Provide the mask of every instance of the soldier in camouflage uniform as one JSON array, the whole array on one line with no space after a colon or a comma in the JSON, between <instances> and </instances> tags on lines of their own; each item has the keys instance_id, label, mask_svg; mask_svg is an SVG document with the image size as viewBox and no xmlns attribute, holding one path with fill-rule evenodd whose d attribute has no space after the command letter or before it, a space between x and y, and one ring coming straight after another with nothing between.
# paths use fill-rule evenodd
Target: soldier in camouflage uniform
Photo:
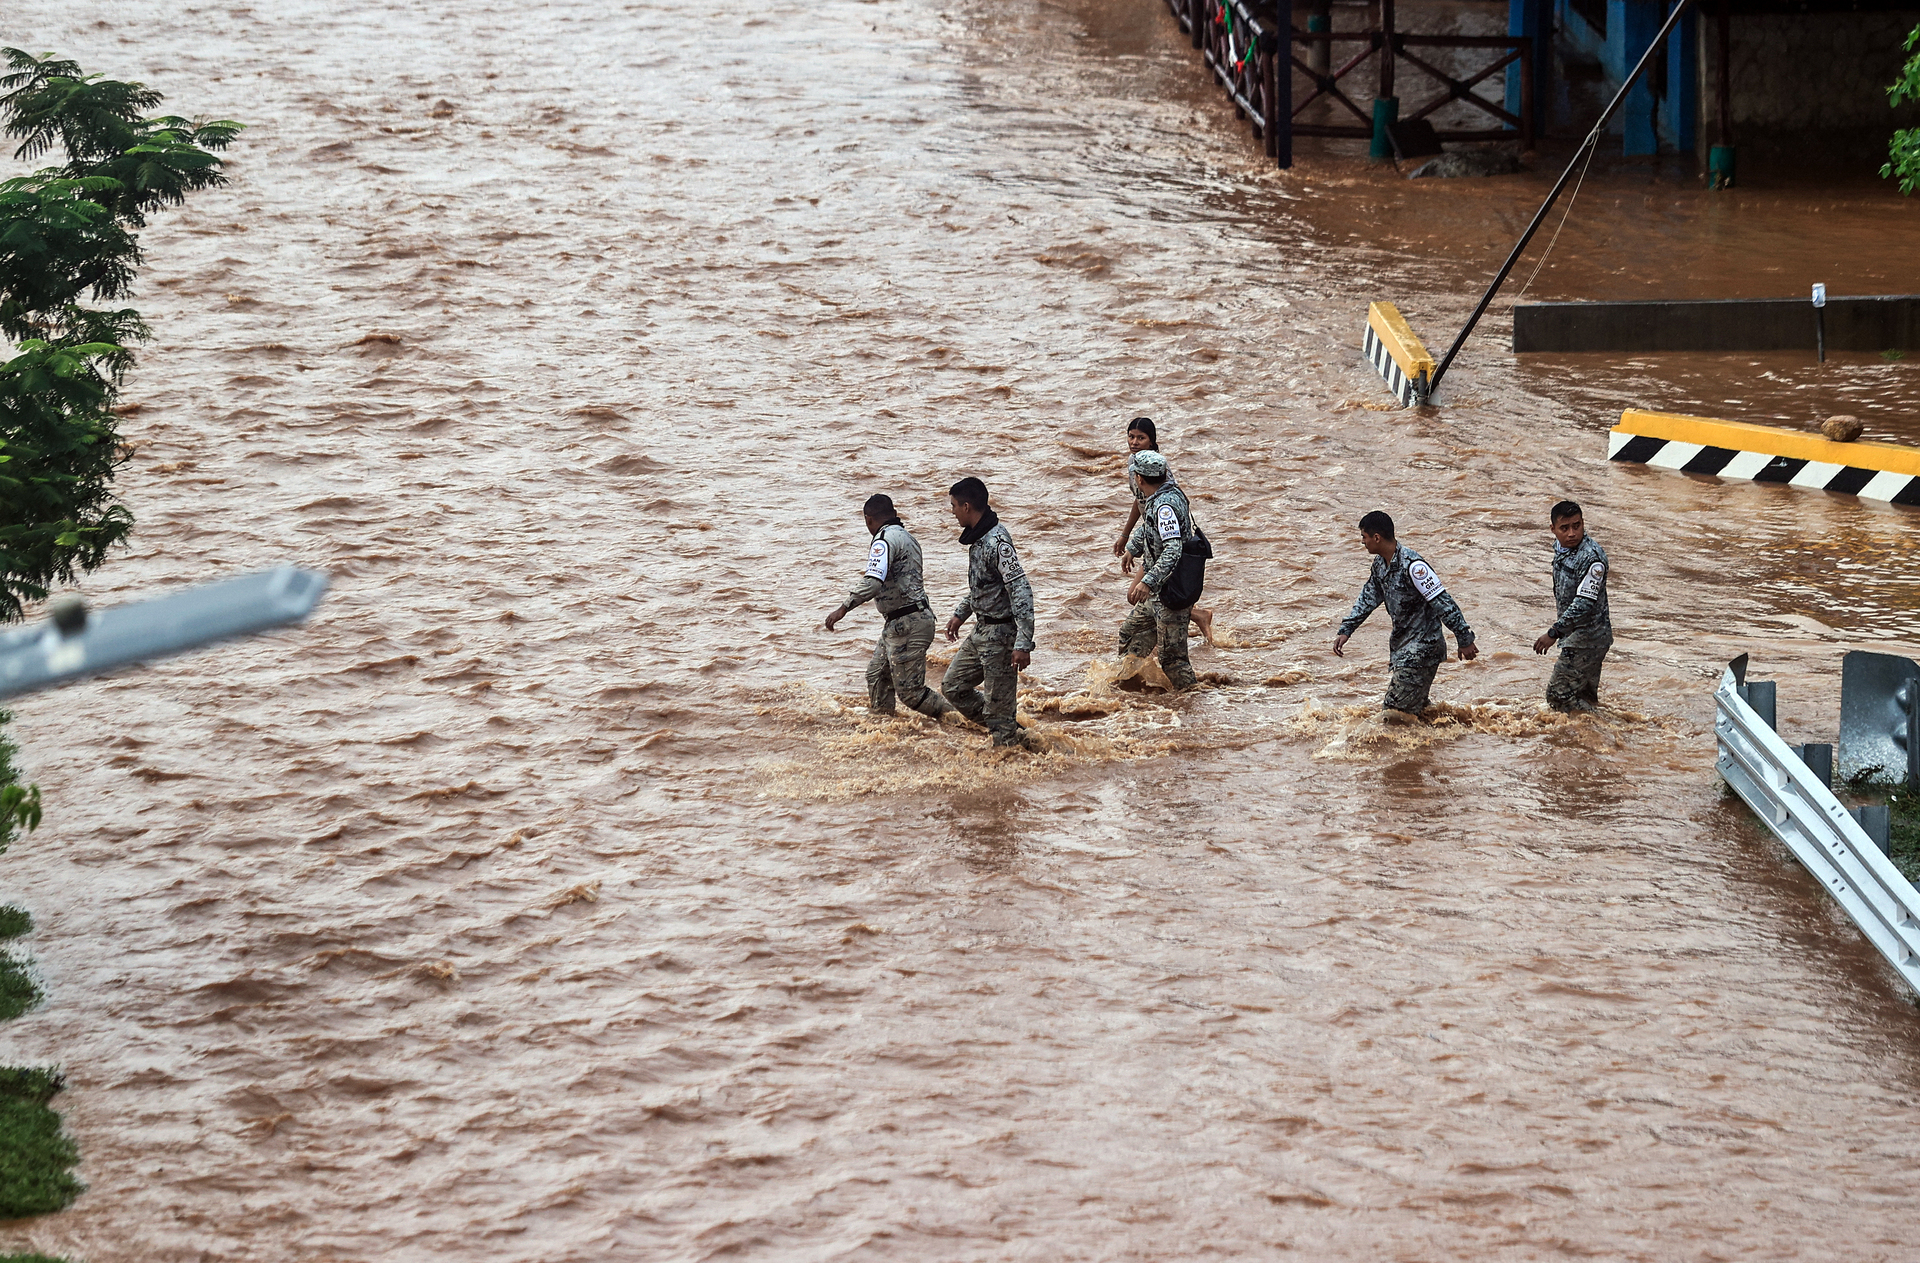
<instances>
[{"instance_id":1,"label":"soldier in camouflage uniform","mask_svg":"<svg viewBox=\"0 0 1920 1263\"><path fill-rule=\"evenodd\" d=\"M1535 653L1545 654L1557 640L1562 650L1547 686L1547 702L1553 709L1565 712L1594 710L1598 704L1598 686L1604 659L1613 643L1606 583L1609 559L1599 544L1585 533L1583 512L1575 502L1562 501L1552 508L1549 521L1554 535L1553 580L1558 619L1534 644Z\"/></svg>"},{"instance_id":2,"label":"soldier in camouflage uniform","mask_svg":"<svg viewBox=\"0 0 1920 1263\"><path fill-rule=\"evenodd\" d=\"M969 591L957 605L944 631L951 643L970 616L976 625L951 662L940 687L947 700L969 719L990 729L995 746L1023 745L1027 743L1017 721L1017 672L1030 664L1034 640L1034 609L1032 592L1007 530L988 503L987 489L979 479L969 477L953 485L950 492L951 510L963 529L959 542L969 547Z\"/></svg>"},{"instance_id":3,"label":"soldier in camouflage uniform","mask_svg":"<svg viewBox=\"0 0 1920 1263\"><path fill-rule=\"evenodd\" d=\"M1159 594L1180 563L1185 543L1193 535L1190 507L1182 491L1171 480L1166 460L1157 451L1145 450L1131 456L1129 468L1147 494L1138 523L1126 547L1129 556L1145 558L1145 568L1128 593L1133 608L1119 630L1119 651L1124 655L1146 656L1158 647L1158 660L1172 687L1183 691L1198 686L1188 653L1188 626L1192 604L1173 611L1163 607Z\"/></svg>"},{"instance_id":4,"label":"soldier in camouflage uniform","mask_svg":"<svg viewBox=\"0 0 1920 1263\"><path fill-rule=\"evenodd\" d=\"M874 495L863 505L863 517L872 539L864 572L845 602L823 620L829 632L853 609L872 599L885 621L866 673L871 709L879 714L894 714L896 695L912 709L937 720L953 709L939 693L925 685L925 654L934 636L934 617L923 589L921 547L901 523L889 496Z\"/></svg>"},{"instance_id":5,"label":"soldier in camouflage uniform","mask_svg":"<svg viewBox=\"0 0 1920 1263\"><path fill-rule=\"evenodd\" d=\"M1363 517L1359 525L1362 546L1374 556L1370 576L1333 643L1334 654L1344 657L1343 647L1357 627L1379 606L1386 605L1393 625L1390 641L1391 682L1383 704L1388 709L1418 716L1429 705L1432 680L1447 656L1442 624L1454 632L1463 661L1477 657L1474 633L1428 563L1416 552L1395 540L1393 522L1387 514L1374 510Z\"/></svg>"}]
</instances>

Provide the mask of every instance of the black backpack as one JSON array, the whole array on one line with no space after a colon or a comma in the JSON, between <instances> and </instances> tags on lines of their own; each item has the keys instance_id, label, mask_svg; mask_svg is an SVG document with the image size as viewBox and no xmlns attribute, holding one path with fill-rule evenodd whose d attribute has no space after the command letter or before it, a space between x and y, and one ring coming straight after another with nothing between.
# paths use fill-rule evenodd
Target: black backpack
<instances>
[{"instance_id":1,"label":"black backpack","mask_svg":"<svg viewBox=\"0 0 1920 1263\"><path fill-rule=\"evenodd\" d=\"M1212 558L1213 554L1210 543L1196 523L1191 536L1183 539L1182 557L1158 594L1163 608L1174 611L1191 608L1199 599L1204 589L1206 561Z\"/></svg>"}]
</instances>

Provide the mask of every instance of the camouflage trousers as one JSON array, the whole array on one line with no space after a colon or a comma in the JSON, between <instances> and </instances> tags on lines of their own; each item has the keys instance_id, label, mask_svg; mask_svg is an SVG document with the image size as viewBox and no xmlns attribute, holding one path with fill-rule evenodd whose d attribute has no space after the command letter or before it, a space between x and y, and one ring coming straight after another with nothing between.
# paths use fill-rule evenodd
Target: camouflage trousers
<instances>
[{"instance_id":1,"label":"camouflage trousers","mask_svg":"<svg viewBox=\"0 0 1920 1263\"><path fill-rule=\"evenodd\" d=\"M1011 661L1016 634L1013 624L976 624L949 664L940 688L946 700L970 720L987 728L993 735L995 745L1018 745L1021 739L1017 716L1017 670Z\"/></svg>"},{"instance_id":2,"label":"camouflage trousers","mask_svg":"<svg viewBox=\"0 0 1920 1263\"><path fill-rule=\"evenodd\" d=\"M935 719L952 709L938 693L926 685L926 653L933 640L935 622L931 612L923 610L887 622L876 644L866 672L871 710L882 713L894 713L896 696L910 708Z\"/></svg>"},{"instance_id":3,"label":"camouflage trousers","mask_svg":"<svg viewBox=\"0 0 1920 1263\"><path fill-rule=\"evenodd\" d=\"M1590 711L1598 706L1598 687L1604 659L1613 644L1610 637L1605 643L1595 646L1563 646L1547 686L1546 696L1549 707L1559 711Z\"/></svg>"},{"instance_id":4,"label":"camouflage trousers","mask_svg":"<svg viewBox=\"0 0 1920 1263\"><path fill-rule=\"evenodd\" d=\"M1390 683L1383 704L1386 708L1418 715L1430 705L1430 690L1439 667L1448 658L1445 641L1416 641L1403 646L1392 653L1390 661Z\"/></svg>"},{"instance_id":5,"label":"camouflage trousers","mask_svg":"<svg viewBox=\"0 0 1920 1263\"><path fill-rule=\"evenodd\" d=\"M1198 682L1190 661L1188 647L1188 625L1192 612L1190 607L1174 611L1165 609L1156 597L1134 605L1118 631L1119 652L1124 655L1145 656L1158 650L1158 661L1169 681L1175 688L1183 690L1195 687Z\"/></svg>"}]
</instances>

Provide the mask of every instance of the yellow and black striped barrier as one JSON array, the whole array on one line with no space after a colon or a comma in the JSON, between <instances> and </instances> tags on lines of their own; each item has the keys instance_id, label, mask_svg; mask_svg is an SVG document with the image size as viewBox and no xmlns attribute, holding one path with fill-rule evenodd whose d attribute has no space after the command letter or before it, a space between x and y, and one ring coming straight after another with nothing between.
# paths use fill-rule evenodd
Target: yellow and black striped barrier
<instances>
[{"instance_id":1,"label":"yellow and black striped barrier","mask_svg":"<svg viewBox=\"0 0 1920 1263\"><path fill-rule=\"evenodd\" d=\"M1772 426L1629 409L1610 434L1608 459L1685 472L1827 490L1907 506L1920 505L1920 449L1873 442L1836 442L1821 435Z\"/></svg>"},{"instance_id":2,"label":"yellow and black striped barrier","mask_svg":"<svg viewBox=\"0 0 1920 1263\"><path fill-rule=\"evenodd\" d=\"M1436 366L1436 362L1392 303L1375 301L1369 305L1368 320L1363 338L1363 353L1404 406L1426 405Z\"/></svg>"}]
</instances>

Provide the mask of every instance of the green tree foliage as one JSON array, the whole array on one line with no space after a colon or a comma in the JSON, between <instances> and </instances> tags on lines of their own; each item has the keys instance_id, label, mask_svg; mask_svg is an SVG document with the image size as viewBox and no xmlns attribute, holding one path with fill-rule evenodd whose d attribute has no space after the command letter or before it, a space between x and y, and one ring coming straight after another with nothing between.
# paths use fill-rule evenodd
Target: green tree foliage
<instances>
[{"instance_id":1,"label":"green tree foliage","mask_svg":"<svg viewBox=\"0 0 1920 1263\"><path fill-rule=\"evenodd\" d=\"M24 961L6 950L0 948L0 1021L8 1020L28 1010L42 998L41 993L28 974ZM11 906L0 907L0 941L19 938L32 930L31 916L25 909Z\"/></svg>"},{"instance_id":2,"label":"green tree foliage","mask_svg":"<svg viewBox=\"0 0 1920 1263\"><path fill-rule=\"evenodd\" d=\"M59 1072L45 1068L0 1068L0 1221L62 1210L85 1188L70 1170L78 1162L78 1150L62 1131L60 1117L48 1103L65 1085Z\"/></svg>"},{"instance_id":3,"label":"green tree foliage","mask_svg":"<svg viewBox=\"0 0 1920 1263\"><path fill-rule=\"evenodd\" d=\"M11 719L10 712L0 711L0 853L4 853L21 830L30 832L38 827L42 818L40 793L37 786L21 784L14 760L18 748L4 735L6 725ZM15 930L7 929L13 923L10 915L20 910L0 907L0 939L13 937L26 932L26 927Z\"/></svg>"},{"instance_id":4,"label":"green tree foliage","mask_svg":"<svg viewBox=\"0 0 1920 1263\"><path fill-rule=\"evenodd\" d=\"M1881 168L1882 178L1898 178L1901 192L1911 196L1920 185L1920 128L1897 129L1890 143L1890 161ZM1911 55L1904 67L1900 78L1887 89L1891 106L1896 107L1905 102L1920 102L1920 50L1920 26L1916 26L1905 42L1905 48Z\"/></svg>"},{"instance_id":5,"label":"green tree foliage","mask_svg":"<svg viewBox=\"0 0 1920 1263\"><path fill-rule=\"evenodd\" d=\"M153 212L181 203L190 193L226 183L215 152L229 147L241 125L151 114L163 97L145 86L85 75L77 63L0 48L0 135L17 144L14 157L30 162L58 152L66 162L0 183L0 338L17 345L0 366L0 623L19 619L25 603L46 597L50 585L94 569L132 529L132 517L112 494L112 479L122 460L112 403L133 360L131 346L149 335L137 311L112 305L130 295L142 256L136 232ZM14 812L24 804L0 802L0 813Z\"/></svg>"}]
</instances>

